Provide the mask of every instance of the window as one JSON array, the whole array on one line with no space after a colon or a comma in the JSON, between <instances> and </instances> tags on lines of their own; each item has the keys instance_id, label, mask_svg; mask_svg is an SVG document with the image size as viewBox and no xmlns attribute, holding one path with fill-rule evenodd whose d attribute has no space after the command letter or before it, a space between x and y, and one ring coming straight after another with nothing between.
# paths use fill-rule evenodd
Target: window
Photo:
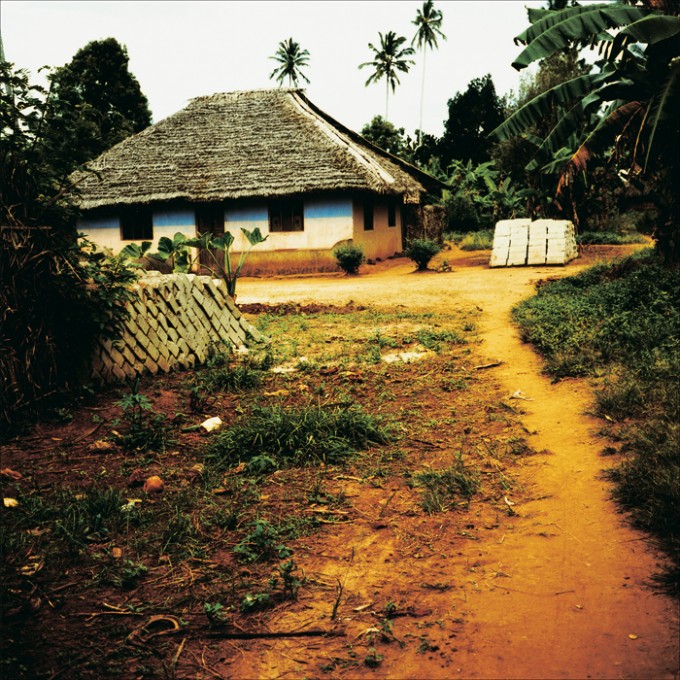
<instances>
[{"instance_id":1,"label":"window","mask_svg":"<svg viewBox=\"0 0 680 680\"><path fill-rule=\"evenodd\" d=\"M269 228L270 232L285 232L304 231L304 222L303 203L302 199L278 199L269 201Z\"/></svg>"},{"instance_id":2,"label":"window","mask_svg":"<svg viewBox=\"0 0 680 680\"><path fill-rule=\"evenodd\" d=\"M396 199L392 198L388 198L388 227L396 227Z\"/></svg>"},{"instance_id":3,"label":"window","mask_svg":"<svg viewBox=\"0 0 680 680\"><path fill-rule=\"evenodd\" d=\"M374 228L374 205L372 199L365 199L363 204L364 220L364 231L372 231Z\"/></svg>"},{"instance_id":4,"label":"window","mask_svg":"<svg viewBox=\"0 0 680 680\"><path fill-rule=\"evenodd\" d=\"M153 233L152 212L150 206L129 206L121 209L120 218L121 240L153 240Z\"/></svg>"}]
</instances>

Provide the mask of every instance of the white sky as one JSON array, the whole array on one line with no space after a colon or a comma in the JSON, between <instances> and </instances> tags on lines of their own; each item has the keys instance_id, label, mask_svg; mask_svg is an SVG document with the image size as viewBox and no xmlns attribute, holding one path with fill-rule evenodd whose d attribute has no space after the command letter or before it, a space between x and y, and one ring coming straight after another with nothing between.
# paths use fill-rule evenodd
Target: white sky
<instances>
[{"instance_id":1,"label":"white sky","mask_svg":"<svg viewBox=\"0 0 680 680\"><path fill-rule=\"evenodd\" d=\"M0 19L6 60L28 70L36 83L40 66L63 66L89 41L113 37L128 48L131 72L138 78L156 122L182 109L192 97L222 92L277 87L268 77L278 63L270 59L281 41L291 37L310 52L309 67L304 71L312 83L304 86L311 101L342 123L358 131L376 115L385 115L385 82L364 87L371 68L358 69L359 64L373 59L368 43L379 44L378 32L394 31L411 39L416 29L412 23L423 0L343 1L156 1L26 1L2 0ZM443 31L449 40L441 41L439 49L427 54L423 129L440 137L448 114L447 101L459 91L464 91L470 80L491 73L499 96L519 88L520 74L509 65L520 51L512 39L528 26L526 6L542 7L545 0L435 0L435 7L443 12ZM401 82L394 95L390 92L389 119L412 135L419 125L422 61L418 52L415 65L408 74L400 74Z\"/></svg>"}]
</instances>

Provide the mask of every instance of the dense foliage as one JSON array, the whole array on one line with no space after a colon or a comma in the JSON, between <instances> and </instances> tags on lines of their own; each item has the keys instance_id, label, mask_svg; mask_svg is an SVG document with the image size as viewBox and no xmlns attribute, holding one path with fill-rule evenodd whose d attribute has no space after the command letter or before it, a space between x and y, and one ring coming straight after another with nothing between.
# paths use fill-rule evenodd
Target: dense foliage
<instances>
[{"instance_id":1,"label":"dense foliage","mask_svg":"<svg viewBox=\"0 0 680 680\"><path fill-rule=\"evenodd\" d=\"M557 11L529 10L530 27L515 39L525 46L513 64L518 70L567 49L597 44L602 57L592 71L561 83L534 98L508 118L494 133L501 140L528 131L559 105L558 120L547 134L536 140L536 150L529 169L560 173L556 196L564 204L579 200L573 189L584 172L592 169L591 158L604 156L628 182L647 194L656 206L658 214L655 235L660 250L667 262L677 262L680 257L680 200L677 189L680 184L680 119L677 114L680 96L680 7L677 3L647 2L633 6L617 3L571 6Z\"/></svg>"},{"instance_id":2,"label":"dense foliage","mask_svg":"<svg viewBox=\"0 0 680 680\"><path fill-rule=\"evenodd\" d=\"M77 212L67 193L70 187L68 176L74 168L70 158L60 155L60 139L47 131L48 127L44 122L50 106L55 117L59 103L49 99L44 88L29 84L27 72L12 69L11 63L0 63L0 88L3 92L0 103L0 225L49 225L56 228L63 228L75 225ZM57 131L58 127L73 129L75 113L66 106L61 113L59 127L55 123L49 130Z\"/></svg>"},{"instance_id":3,"label":"dense foliage","mask_svg":"<svg viewBox=\"0 0 680 680\"><path fill-rule=\"evenodd\" d=\"M26 73L5 62L0 63L0 133L0 303L2 330L0 337L0 372L4 387L0 401L0 421L6 424L20 411L48 397L77 387L83 381L90 355L98 337L115 337L127 303L135 296L128 286L135 278L135 269L120 258L106 258L87 242L78 242L75 227L78 212L72 200L74 188L69 179L74 169L118 141L149 124L151 117L136 80L127 71L127 53L112 39L86 45L70 63L50 75L51 90L30 84Z\"/></svg>"},{"instance_id":4,"label":"dense foliage","mask_svg":"<svg viewBox=\"0 0 680 680\"><path fill-rule=\"evenodd\" d=\"M475 165L490 160L490 152L493 142L488 136L503 120L504 110L503 103L496 93L495 86L489 73L483 77L471 80L465 92L457 94L448 101L448 116L443 134L437 145L437 154L443 168L447 168L450 162L455 159L466 163L470 161Z\"/></svg>"},{"instance_id":5,"label":"dense foliage","mask_svg":"<svg viewBox=\"0 0 680 680\"><path fill-rule=\"evenodd\" d=\"M4 387L0 396L0 422L7 426L17 413L44 398L77 388L88 379L87 370L91 354L98 337L117 338L121 321L127 316L126 304L136 298L129 284L137 279L135 269L120 258L108 258L96 252L88 242L75 243L69 236L47 228L2 228L0 232L0 327L0 376Z\"/></svg>"},{"instance_id":6,"label":"dense foliage","mask_svg":"<svg viewBox=\"0 0 680 680\"><path fill-rule=\"evenodd\" d=\"M147 127L152 120L148 105L136 79L129 73L127 52L112 38L90 43L78 52L70 63L53 71L49 76L50 90L30 84L27 73L6 62L0 63L0 89L4 92L0 102L0 221L3 225L48 226L55 228L73 227L78 214L69 195L75 190L68 178L74 170L130 135Z\"/></svg>"},{"instance_id":7,"label":"dense foliage","mask_svg":"<svg viewBox=\"0 0 680 680\"><path fill-rule=\"evenodd\" d=\"M520 304L514 311L514 319L520 326L523 339L534 344L546 358L546 371L556 378L587 375L601 376L601 385L596 394L597 414L616 424L615 438L623 442L624 461L612 475L618 483L616 496L623 505L632 510L635 520L644 528L657 533L680 567L680 534L676 521L680 495L680 393L677 388L677 376L680 369L680 276L676 270L664 267L648 249L619 263L594 267L577 276L550 283L542 287L535 297Z\"/></svg>"}]
</instances>

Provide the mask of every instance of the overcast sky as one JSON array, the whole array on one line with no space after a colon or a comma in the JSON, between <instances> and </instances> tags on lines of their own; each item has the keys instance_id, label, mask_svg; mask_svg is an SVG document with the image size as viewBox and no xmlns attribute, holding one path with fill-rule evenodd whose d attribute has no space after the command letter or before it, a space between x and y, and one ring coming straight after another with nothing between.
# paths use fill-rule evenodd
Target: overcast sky
<instances>
[{"instance_id":1,"label":"overcast sky","mask_svg":"<svg viewBox=\"0 0 680 680\"><path fill-rule=\"evenodd\" d=\"M358 69L359 64L373 59L368 43L379 44L379 32L393 31L411 40L416 29L412 22L423 2L410 0L375 1L209 1L66 2L51 0L44 2L2 0L0 19L6 59L34 75L41 66L62 66L89 41L113 37L128 48L131 72L138 78L156 122L182 109L192 97L216 93L275 87L276 83L268 78L277 63L270 59L280 42L291 37L310 52L309 68L305 72L312 82L304 87L311 101L342 123L358 131L376 115L385 115L385 81L365 87L371 68ZM526 6L541 7L547 3L530 0L435 0L435 7L443 12L443 31L449 39L441 42L439 49L427 54L423 130L441 136L449 99L466 88L470 80L491 73L499 96L519 87L520 75L509 65L520 51L512 39L528 25ZM422 61L418 53L415 66L404 76L389 104L389 119L411 135L419 125Z\"/></svg>"}]
</instances>

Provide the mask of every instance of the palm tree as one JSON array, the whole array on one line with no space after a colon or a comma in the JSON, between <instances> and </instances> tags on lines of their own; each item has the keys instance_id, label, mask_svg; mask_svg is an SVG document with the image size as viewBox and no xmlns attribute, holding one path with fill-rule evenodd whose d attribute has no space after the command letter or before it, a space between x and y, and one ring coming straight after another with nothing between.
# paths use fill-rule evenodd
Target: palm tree
<instances>
[{"instance_id":1,"label":"palm tree","mask_svg":"<svg viewBox=\"0 0 680 680\"><path fill-rule=\"evenodd\" d=\"M438 47L438 38L447 39L441 30L443 15L441 11L434 9L433 0L427 0L423 3L422 10L418 9L416 18L412 23L418 27L415 35L411 43L416 45L421 51L423 59L423 69L421 89L420 120L418 140L420 144L422 134L423 108L425 84L426 58L426 52L427 48L433 49Z\"/></svg>"},{"instance_id":2,"label":"palm tree","mask_svg":"<svg viewBox=\"0 0 680 680\"><path fill-rule=\"evenodd\" d=\"M407 58L416 52L411 47L401 48L402 44L407 41L405 37L397 36L392 30L384 35L380 32L380 49L369 43L369 47L374 53L373 61L363 63L359 65L360 69L366 66L374 67L374 71L365 83L367 87L370 83L378 82L383 76L386 80L386 100L385 119L388 119L388 99L390 85L394 93L399 80L398 71L407 73L415 62Z\"/></svg>"},{"instance_id":3,"label":"palm tree","mask_svg":"<svg viewBox=\"0 0 680 680\"><path fill-rule=\"evenodd\" d=\"M289 87L297 87L299 78L301 78L308 83L310 82L301 69L308 66L309 53L308 50L301 50L300 45L291 38L286 41L280 42L276 54L269 58L278 61L280 65L269 75L270 79L275 77L280 86L287 76Z\"/></svg>"}]
</instances>

